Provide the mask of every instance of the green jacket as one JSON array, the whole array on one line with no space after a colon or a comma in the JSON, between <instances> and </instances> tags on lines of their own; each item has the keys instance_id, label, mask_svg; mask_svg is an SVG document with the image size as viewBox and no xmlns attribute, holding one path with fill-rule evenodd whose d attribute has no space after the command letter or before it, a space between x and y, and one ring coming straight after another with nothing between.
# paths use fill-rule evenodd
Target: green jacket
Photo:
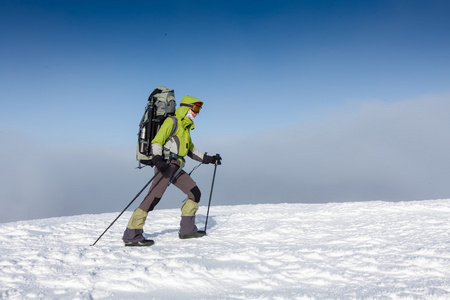
<instances>
[{"instance_id":1,"label":"green jacket","mask_svg":"<svg viewBox=\"0 0 450 300\"><path fill-rule=\"evenodd\" d=\"M163 149L166 149L175 154L181 157L185 157L186 155L198 161L202 161L204 154L197 150L192 142L190 134L190 130L194 130L195 126L193 121L186 117L189 108L187 107L181 106L175 110L175 116L177 119L177 128L173 136L170 136L174 123L173 118L166 118L161 127L152 141L152 149L153 155L159 155L163 156ZM181 99L181 103L190 104L198 102L204 103L198 99L188 95L186 95Z\"/></svg>"}]
</instances>

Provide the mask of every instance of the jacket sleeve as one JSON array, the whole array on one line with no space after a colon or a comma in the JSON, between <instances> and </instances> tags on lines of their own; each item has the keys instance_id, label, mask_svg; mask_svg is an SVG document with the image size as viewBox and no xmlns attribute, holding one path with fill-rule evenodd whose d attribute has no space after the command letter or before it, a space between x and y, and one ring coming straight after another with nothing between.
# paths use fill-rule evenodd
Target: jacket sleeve
<instances>
[{"instance_id":1,"label":"jacket sleeve","mask_svg":"<svg viewBox=\"0 0 450 300\"><path fill-rule=\"evenodd\" d=\"M197 149L196 149L194 145L191 140L189 149L188 154L188 156L194 160L201 162L203 161L204 154Z\"/></svg>"},{"instance_id":2,"label":"jacket sleeve","mask_svg":"<svg viewBox=\"0 0 450 300\"><path fill-rule=\"evenodd\" d=\"M174 121L170 118L166 118L152 141L151 140L152 146L152 151L153 155L161 155L162 157L163 147L169 137L173 127L174 123Z\"/></svg>"}]
</instances>

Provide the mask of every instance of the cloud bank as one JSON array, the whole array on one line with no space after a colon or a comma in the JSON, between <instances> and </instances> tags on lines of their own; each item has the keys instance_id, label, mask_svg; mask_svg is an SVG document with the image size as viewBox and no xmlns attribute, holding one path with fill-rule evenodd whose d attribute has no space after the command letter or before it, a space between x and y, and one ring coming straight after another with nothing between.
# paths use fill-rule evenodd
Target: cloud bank
<instances>
[{"instance_id":1,"label":"cloud bank","mask_svg":"<svg viewBox=\"0 0 450 300\"><path fill-rule=\"evenodd\" d=\"M300 123L289 127L266 132L253 137L243 137L238 141L231 141L232 149L223 143L220 148L227 148L231 154L225 156L228 184L224 190L229 192L234 189L234 196L230 193L228 199L240 199L256 202L305 202L309 203L339 201L387 200L392 201L430 199L450 196L448 163L450 156L450 121L446 114L450 108L450 95L439 97L425 97L418 99L393 103L371 102L364 103L351 110L336 111L321 119L308 123Z\"/></svg>"},{"instance_id":2,"label":"cloud bank","mask_svg":"<svg viewBox=\"0 0 450 300\"><path fill-rule=\"evenodd\" d=\"M360 103L352 108L333 111L319 119L304 122L300 119L287 127L266 130L255 135L247 135L244 130L233 135L204 137L195 141L197 147L210 153L221 153L224 164L218 167L212 205L296 202L311 203L382 200L395 201L446 198L450 196L449 173L450 133L450 121L447 115L450 110L450 95L423 97L416 99L391 103L369 101ZM121 211L151 177L153 169L136 170L135 148L108 148L96 145L81 145L42 144L25 135L7 130L0 130L2 147L0 151L2 175L0 186L0 222L68 215ZM202 205L207 205L209 196L213 167L209 165L201 167L192 174L202 190ZM171 186L157 208L180 208L184 195L175 188ZM142 199L142 195L129 209L134 209ZM190 171L196 163L189 163L185 170Z\"/></svg>"}]
</instances>

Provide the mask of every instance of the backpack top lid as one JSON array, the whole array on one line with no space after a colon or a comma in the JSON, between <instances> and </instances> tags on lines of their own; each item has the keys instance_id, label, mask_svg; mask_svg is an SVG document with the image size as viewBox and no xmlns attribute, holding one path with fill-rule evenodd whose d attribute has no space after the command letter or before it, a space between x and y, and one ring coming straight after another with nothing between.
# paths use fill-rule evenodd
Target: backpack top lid
<instances>
[{"instance_id":1,"label":"backpack top lid","mask_svg":"<svg viewBox=\"0 0 450 300\"><path fill-rule=\"evenodd\" d=\"M150 95L149 98L150 98L158 94L160 94L171 93L173 97L174 93L174 90L163 86L157 86Z\"/></svg>"},{"instance_id":2,"label":"backpack top lid","mask_svg":"<svg viewBox=\"0 0 450 300\"><path fill-rule=\"evenodd\" d=\"M154 90L150 95L148 100L149 104L153 101L154 108L156 108L156 117L165 117L168 115L174 115L176 107L176 102L174 94L174 90L168 88L163 86L157 86Z\"/></svg>"}]
</instances>

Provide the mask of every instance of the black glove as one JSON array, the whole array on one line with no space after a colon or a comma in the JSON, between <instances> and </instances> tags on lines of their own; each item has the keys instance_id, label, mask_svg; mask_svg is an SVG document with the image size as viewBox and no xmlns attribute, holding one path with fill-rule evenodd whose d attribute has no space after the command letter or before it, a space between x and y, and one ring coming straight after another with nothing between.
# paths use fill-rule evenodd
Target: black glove
<instances>
[{"instance_id":1,"label":"black glove","mask_svg":"<svg viewBox=\"0 0 450 300\"><path fill-rule=\"evenodd\" d=\"M152 161L153 163L161 173L165 173L165 171L167 171L169 167L169 165L163 160L161 155L157 155L153 157Z\"/></svg>"},{"instance_id":2,"label":"black glove","mask_svg":"<svg viewBox=\"0 0 450 300\"><path fill-rule=\"evenodd\" d=\"M217 154L213 156L210 156L205 153L202 163L206 164L210 164L210 163L214 164L221 165L221 161L222 159L220 155L221 154Z\"/></svg>"}]
</instances>

